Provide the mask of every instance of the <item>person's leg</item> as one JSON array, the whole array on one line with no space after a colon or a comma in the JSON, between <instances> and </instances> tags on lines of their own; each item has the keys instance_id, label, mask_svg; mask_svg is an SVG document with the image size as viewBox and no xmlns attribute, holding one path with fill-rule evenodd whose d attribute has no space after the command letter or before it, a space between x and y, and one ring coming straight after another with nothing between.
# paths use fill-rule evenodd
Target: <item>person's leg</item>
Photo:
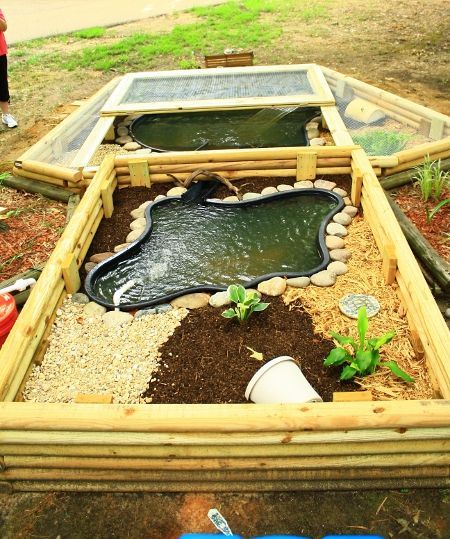
<instances>
[{"instance_id":1,"label":"person's leg","mask_svg":"<svg viewBox=\"0 0 450 539\"><path fill-rule=\"evenodd\" d=\"M16 127L17 123L13 116L9 112L9 92L7 74L7 58L6 55L0 56L0 108L2 115L1 122L11 128Z\"/></svg>"}]
</instances>

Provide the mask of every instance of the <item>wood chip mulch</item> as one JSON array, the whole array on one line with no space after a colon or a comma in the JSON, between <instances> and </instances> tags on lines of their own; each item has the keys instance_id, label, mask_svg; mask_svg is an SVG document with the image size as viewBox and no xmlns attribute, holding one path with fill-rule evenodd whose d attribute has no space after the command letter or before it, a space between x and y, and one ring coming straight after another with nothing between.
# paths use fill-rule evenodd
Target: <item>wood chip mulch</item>
<instances>
[{"instance_id":1,"label":"wood chip mulch","mask_svg":"<svg viewBox=\"0 0 450 539\"><path fill-rule=\"evenodd\" d=\"M46 261L53 250L64 228L66 210L66 206L62 203L47 199L42 196L18 191L5 187L0 187L0 206L5 207L8 211L0 216L0 281L6 280L16 275L34 267Z\"/></svg>"},{"instance_id":2,"label":"wood chip mulch","mask_svg":"<svg viewBox=\"0 0 450 539\"><path fill-rule=\"evenodd\" d=\"M429 200L426 202L422 201L420 191L418 187L413 185L406 185L397 191L395 195L395 201L406 215L443 259L450 263L450 205L443 206L434 216L430 222L427 222L426 210L432 211L439 201ZM450 197L450 191L442 194L441 201Z\"/></svg>"}]
</instances>

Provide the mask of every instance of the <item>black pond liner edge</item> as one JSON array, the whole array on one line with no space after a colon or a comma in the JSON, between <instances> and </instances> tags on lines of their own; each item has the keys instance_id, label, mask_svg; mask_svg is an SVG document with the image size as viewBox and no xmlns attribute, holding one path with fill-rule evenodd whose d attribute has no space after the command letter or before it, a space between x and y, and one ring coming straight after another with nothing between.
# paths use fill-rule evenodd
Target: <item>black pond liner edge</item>
<instances>
[{"instance_id":1,"label":"black pond liner edge","mask_svg":"<svg viewBox=\"0 0 450 539\"><path fill-rule=\"evenodd\" d=\"M91 300L109 309L118 309L122 311L130 311L167 303L180 296L192 293L205 292L217 292L227 290L228 286L204 285L181 289L171 294L165 295L153 300L115 305L98 297L94 291L95 282L98 277L111 270L124 260L131 256L140 248L140 244L146 240L152 229L152 224L151 212L154 207L170 203L176 200L182 201L182 196L171 196L152 203L146 208L145 213L147 223L143 233L137 240L118 253L99 263L88 274L85 280L85 291ZM252 288L261 282L276 277L284 277L291 278L305 276L310 276L323 270L331 262L329 251L325 243L325 230L332 217L341 211L345 205L342 196L327 189L315 188L295 189L261 196L254 199L236 202L226 202L207 199L203 202L204 205L237 207L237 205L248 206L258 205L259 203L274 199L291 198L308 195L321 195L332 199L337 202L337 206L330 211L323 219L318 231L316 242L323 258L322 263L310 270L302 272L276 272L263 275L246 283L244 288Z\"/></svg>"}]
</instances>

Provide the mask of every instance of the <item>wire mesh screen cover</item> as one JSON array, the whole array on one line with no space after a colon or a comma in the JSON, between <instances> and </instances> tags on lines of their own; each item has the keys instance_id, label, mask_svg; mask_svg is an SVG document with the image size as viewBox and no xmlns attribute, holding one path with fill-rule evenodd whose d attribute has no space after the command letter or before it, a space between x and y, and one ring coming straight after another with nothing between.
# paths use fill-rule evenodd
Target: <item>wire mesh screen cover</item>
<instances>
[{"instance_id":1,"label":"wire mesh screen cover","mask_svg":"<svg viewBox=\"0 0 450 539\"><path fill-rule=\"evenodd\" d=\"M121 105L132 103L159 102L165 102L174 100L195 100L240 98L286 96L314 93L308 79L306 71L249 72L245 73L232 73L213 71L215 72L207 75L144 77L133 80L128 90L120 101Z\"/></svg>"},{"instance_id":2,"label":"wire mesh screen cover","mask_svg":"<svg viewBox=\"0 0 450 539\"><path fill-rule=\"evenodd\" d=\"M368 155L376 156L385 155L391 155L401 150L432 141L427 137L416 129L393 118L392 118L386 110L384 117L376 121L369 124L353 119L346 114L347 107L352 99L343 99L335 95L336 106L343 121L347 129L355 144L359 145L365 150Z\"/></svg>"}]
</instances>

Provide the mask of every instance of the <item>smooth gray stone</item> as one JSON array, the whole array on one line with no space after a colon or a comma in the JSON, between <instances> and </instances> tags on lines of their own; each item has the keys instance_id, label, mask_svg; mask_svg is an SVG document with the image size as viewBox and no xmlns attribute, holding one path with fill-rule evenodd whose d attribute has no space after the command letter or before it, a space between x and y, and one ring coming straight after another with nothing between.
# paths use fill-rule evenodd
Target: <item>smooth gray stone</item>
<instances>
[{"instance_id":1,"label":"smooth gray stone","mask_svg":"<svg viewBox=\"0 0 450 539\"><path fill-rule=\"evenodd\" d=\"M334 249L329 252L330 256L331 259L335 261L347 262L351 256L351 251L347 249Z\"/></svg>"},{"instance_id":2,"label":"smooth gray stone","mask_svg":"<svg viewBox=\"0 0 450 539\"><path fill-rule=\"evenodd\" d=\"M306 288L310 283L310 278L306 276L300 276L302 277L289 278L286 282L287 285L296 288Z\"/></svg>"},{"instance_id":3,"label":"smooth gray stone","mask_svg":"<svg viewBox=\"0 0 450 539\"><path fill-rule=\"evenodd\" d=\"M155 306L156 313L159 314L167 312L173 309L172 305L168 304L170 303L166 303L164 304L160 304Z\"/></svg>"},{"instance_id":4,"label":"smooth gray stone","mask_svg":"<svg viewBox=\"0 0 450 539\"><path fill-rule=\"evenodd\" d=\"M90 302L90 298L85 294L79 292L72 295L71 300L74 303L82 304L86 304Z\"/></svg>"},{"instance_id":5,"label":"smooth gray stone","mask_svg":"<svg viewBox=\"0 0 450 539\"><path fill-rule=\"evenodd\" d=\"M348 272L348 268L346 264L344 262L338 261L333 261L327 266L327 270L333 273L338 276L344 274Z\"/></svg>"},{"instance_id":6,"label":"smooth gray stone","mask_svg":"<svg viewBox=\"0 0 450 539\"><path fill-rule=\"evenodd\" d=\"M135 314L135 318L138 319L148 315L155 314L157 314L156 308L150 308L146 309L138 310Z\"/></svg>"},{"instance_id":7,"label":"smooth gray stone","mask_svg":"<svg viewBox=\"0 0 450 539\"><path fill-rule=\"evenodd\" d=\"M332 272L327 270L323 270L311 276L311 283L317 286L322 287L326 287L333 286L336 281L336 274Z\"/></svg>"},{"instance_id":8,"label":"smooth gray stone","mask_svg":"<svg viewBox=\"0 0 450 539\"><path fill-rule=\"evenodd\" d=\"M352 218L356 216L358 212L358 208L354 206L349 205L344 208L343 208L342 212L347 214L351 216Z\"/></svg>"},{"instance_id":9,"label":"smooth gray stone","mask_svg":"<svg viewBox=\"0 0 450 539\"><path fill-rule=\"evenodd\" d=\"M327 235L325 239L325 241L326 245L329 250L337 249L341 249L345 247L345 241L341 238L337 236Z\"/></svg>"},{"instance_id":10,"label":"smooth gray stone","mask_svg":"<svg viewBox=\"0 0 450 539\"><path fill-rule=\"evenodd\" d=\"M100 316L106 313L106 308L101 305L97 304L96 302L90 301L91 302L87 303L83 309L84 314L87 316Z\"/></svg>"},{"instance_id":11,"label":"smooth gray stone","mask_svg":"<svg viewBox=\"0 0 450 539\"><path fill-rule=\"evenodd\" d=\"M332 235L338 236L339 237L343 237L347 236L348 233L346 228L342 225L334 222L327 224L326 230L327 234Z\"/></svg>"},{"instance_id":12,"label":"smooth gray stone","mask_svg":"<svg viewBox=\"0 0 450 539\"><path fill-rule=\"evenodd\" d=\"M351 223L352 219L350 215L344 212L340 212L333 216L333 221L344 226L348 226Z\"/></svg>"}]
</instances>

